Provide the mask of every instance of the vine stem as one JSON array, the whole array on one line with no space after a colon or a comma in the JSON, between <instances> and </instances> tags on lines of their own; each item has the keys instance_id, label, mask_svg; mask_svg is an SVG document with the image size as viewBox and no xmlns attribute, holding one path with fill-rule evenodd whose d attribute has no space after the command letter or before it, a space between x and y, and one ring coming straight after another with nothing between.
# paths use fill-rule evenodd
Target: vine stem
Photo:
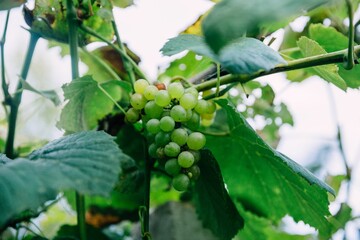
<instances>
[{"instance_id":1,"label":"vine stem","mask_svg":"<svg viewBox=\"0 0 360 240\"><path fill-rule=\"evenodd\" d=\"M142 238L143 240L147 240L151 239L149 225L149 220L150 216L149 212L150 206L150 192L151 174L151 170L152 166L150 157L147 150L145 149L146 156L145 169L145 184L144 199L144 203L145 209L143 219L143 229ZM147 144L144 145L147 146Z\"/></svg>"},{"instance_id":2,"label":"vine stem","mask_svg":"<svg viewBox=\"0 0 360 240\"><path fill-rule=\"evenodd\" d=\"M348 51L346 56L347 60L348 61L344 63L344 68L348 70L352 69L354 66L355 65L354 60L354 27L353 6L351 2L351 0L346 0L347 9L349 17L349 23L348 46Z\"/></svg>"},{"instance_id":3,"label":"vine stem","mask_svg":"<svg viewBox=\"0 0 360 240\"><path fill-rule=\"evenodd\" d=\"M8 132L5 149L5 154L10 158L15 158L14 148L14 144L18 112L22 97L22 84L20 80L19 80L14 96L9 99L10 111L8 122L9 123L8 128ZM22 70L20 75L20 79L26 81L32 59L35 49L37 43L40 36L36 33L30 32L30 40L27 52L25 58Z\"/></svg>"},{"instance_id":4,"label":"vine stem","mask_svg":"<svg viewBox=\"0 0 360 240\"><path fill-rule=\"evenodd\" d=\"M66 3L67 9L66 13L67 21L69 29L69 44L71 60L71 64L72 80L73 80L79 77L79 69L78 65L79 61L78 46L78 27L79 21L78 23L77 17L76 10L73 4L72 0L67 0ZM86 234L85 209L85 198L81 193L76 192L76 202L77 218L77 222L80 238L80 240L87 240Z\"/></svg>"},{"instance_id":5,"label":"vine stem","mask_svg":"<svg viewBox=\"0 0 360 240\"><path fill-rule=\"evenodd\" d=\"M224 85L232 83L245 83L259 77L281 72L289 71L299 69L318 66L323 65L336 63L340 63L344 62L344 56L346 56L348 49L338 51L319 55L304 58L291 61L286 64L280 64L274 68L268 71L260 71L256 73L247 75L233 75L229 74L221 77L220 80L220 85ZM199 91L204 91L216 87L218 81L218 77L202 83L198 84L195 88ZM360 53L360 45L354 47L354 53L357 57Z\"/></svg>"},{"instance_id":6,"label":"vine stem","mask_svg":"<svg viewBox=\"0 0 360 240\"><path fill-rule=\"evenodd\" d=\"M7 13L5 23L4 31L2 37L0 41L1 61L1 76L2 88L4 96L4 102L5 104L9 104L11 100L11 97L8 90L8 86L6 82L5 71L5 53L4 53L6 38L8 25L10 13L10 9Z\"/></svg>"}]
</instances>

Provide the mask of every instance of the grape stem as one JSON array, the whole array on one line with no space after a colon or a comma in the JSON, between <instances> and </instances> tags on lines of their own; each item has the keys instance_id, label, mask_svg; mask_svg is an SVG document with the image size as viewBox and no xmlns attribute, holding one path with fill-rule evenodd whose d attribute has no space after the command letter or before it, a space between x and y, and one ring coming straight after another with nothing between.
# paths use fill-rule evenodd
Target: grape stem
<instances>
[{"instance_id":1,"label":"grape stem","mask_svg":"<svg viewBox=\"0 0 360 240\"><path fill-rule=\"evenodd\" d=\"M232 83L245 83L259 77L281 72L289 71L311 67L344 62L344 56L346 56L348 52L348 49L338 51L324 54L313 56L291 61L286 64L280 64L274 68L268 71L263 70L252 74L246 75L234 75L230 74L220 77L220 85L224 85ZM195 87L199 92L202 91L208 90L215 87L218 83L218 78L214 78L207 81L199 84ZM360 52L360 45L354 47L354 54L358 59ZM359 63L356 59L355 63Z\"/></svg>"},{"instance_id":2,"label":"grape stem","mask_svg":"<svg viewBox=\"0 0 360 240\"><path fill-rule=\"evenodd\" d=\"M144 204L142 214L142 223L141 221L142 227L142 239L145 240L150 240L151 238L149 227L149 220L150 216L149 212L150 206L150 192L151 174L152 162L147 150L148 148L148 144L145 144L145 154L146 152L145 161L145 183L144 200Z\"/></svg>"}]
</instances>

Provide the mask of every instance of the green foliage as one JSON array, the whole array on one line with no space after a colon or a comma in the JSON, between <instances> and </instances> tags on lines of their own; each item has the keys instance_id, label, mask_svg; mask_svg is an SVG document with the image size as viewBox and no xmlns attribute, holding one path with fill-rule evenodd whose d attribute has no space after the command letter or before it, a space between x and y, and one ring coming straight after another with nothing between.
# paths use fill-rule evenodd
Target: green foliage
<instances>
[{"instance_id":1,"label":"green foliage","mask_svg":"<svg viewBox=\"0 0 360 240\"><path fill-rule=\"evenodd\" d=\"M77 225L64 225L58 230L57 235L54 239L55 240L80 240L80 236ZM110 240L99 228L95 228L89 225L86 225L87 240Z\"/></svg>"},{"instance_id":2,"label":"green foliage","mask_svg":"<svg viewBox=\"0 0 360 240\"><path fill-rule=\"evenodd\" d=\"M53 141L41 148L31 153L27 159L17 159L7 163L0 168L0 190L2 193L0 197L0 210L2 213L0 219L0 226L2 227L10 220L23 211L28 210L36 212L39 206L45 203L45 201L54 199L59 191L68 189L75 190L83 194L102 195L108 195L115 183L117 177L120 172L120 161L125 155L119 150L111 137L103 132L89 131L91 132L82 132L64 137Z\"/></svg>"},{"instance_id":3,"label":"green foliage","mask_svg":"<svg viewBox=\"0 0 360 240\"><path fill-rule=\"evenodd\" d=\"M327 191L334 194L332 189L309 172L296 163L285 156L269 147L252 129L241 115L237 113L233 107L225 100L220 100L217 102L227 113L227 120L230 128L230 132L229 136L219 137L208 136L207 145L219 162L220 168L229 192L231 196L236 198L244 206L246 210L270 219L275 222L279 220L288 213L291 216L297 221L301 220L317 228L323 233L328 232L329 224L325 217L329 214L328 208ZM231 155L227 154L231 151Z\"/></svg>"},{"instance_id":4,"label":"green foliage","mask_svg":"<svg viewBox=\"0 0 360 240\"><path fill-rule=\"evenodd\" d=\"M9 9L21 6L24 2L25 4L25 0L2 0L0 3L0 11L3 10L9 10Z\"/></svg>"},{"instance_id":5,"label":"green foliage","mask_svg":"<svg viewBox=\"0 0 360 240\"><path fill-rule=\"evenodd\" d=\"M68 101L62 111L58 125L61 128L69 132L75 132L94 129L97 125L98 121L113 111L114 104L113 100L118 101L121 97L121 88L119 85L120 81L115 80L102 83L98 83L90 76L85 76L74 80L70 83L63 86L65 99Z\"/></svg>"},{"instance_id":6,"label":"green foliage","mask_svg":"<svg viewBox=\"0 0 360 240\"><path fill-rule=\"evenodd\" d=\"M25 90L27 90L37 94L49 100L56 106L58 106L61 102L59 97L57 93L53 90L41 90L43 91L38 90L33 87L27 82L22 80L21 82L22 84L22 88Z\"/></svg>"}]
</instances>

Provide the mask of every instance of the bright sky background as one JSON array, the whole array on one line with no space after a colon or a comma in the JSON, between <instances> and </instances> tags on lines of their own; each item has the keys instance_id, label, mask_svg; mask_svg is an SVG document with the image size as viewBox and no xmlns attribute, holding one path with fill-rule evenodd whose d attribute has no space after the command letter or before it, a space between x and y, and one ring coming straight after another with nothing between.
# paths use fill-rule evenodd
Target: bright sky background
<instances>
[{"instance_id":1,"label":"bright sky background","mask_svg":"<svg viewBox=\"0 0 360 240\"><path fill-rule=\"evenodd\" d=\"M279 145L279 150L301 164L311 164L319 152L320 148L328 146L336 149L336 129L335 114L339 121L344 139L344 145L350 166L356 166L353 174L354 180L350 204L354 209L354 215L360 215L360 168L359 164L360 152L360 94L358 90L350 90L346 93L328 84L324 81L316 77L299 84L289 85L281 73L262 79L272 85L277 94L276 100L285 102L294 116L295 124L293 128L285 126L281 129L282 140ZM122 40L142 59L141 66L153 81L156 77L158 66L164 66L169 62L169 58L161 56L159 50L168 38L174 37L197 19L200 13L204 12L212 6L212 2L205 0L138 0L135 6L115 11L116 19ZM59 107L55 107L49 102L31 93L26 93L20 111L20 126L17 137L18 141L30 141L34 139L50 139L61 136L61 132L56 129L55 124L59 117ZM36 50L29 76L29 81L32 85L41 89L50 89L55 88L60 91L61 85L70 81L70 62L68 57L61 59L58 55L58 49L47 50L46 41L42 40ZM6 65L8 78L15 86L28 43L28 33L19 26L27 27L22 18L20 8L12 11L9 30L6 45ZM340 174L345 171L341 164L338 152L333 152L325 164L329 172L333 174ZM5 12L0 12L0 33L2 33L5 16ZM354 232L354 228L350 226L349 231L353 233L348 239L358 239ZM4 126L0 126L0 136L5 137ZM335 104L331 101L329 91L333 96ZM336 209L337 205L333 205L332 210ZM82 71L87 70L82 65Z\"/></svg>"}]
</instances>

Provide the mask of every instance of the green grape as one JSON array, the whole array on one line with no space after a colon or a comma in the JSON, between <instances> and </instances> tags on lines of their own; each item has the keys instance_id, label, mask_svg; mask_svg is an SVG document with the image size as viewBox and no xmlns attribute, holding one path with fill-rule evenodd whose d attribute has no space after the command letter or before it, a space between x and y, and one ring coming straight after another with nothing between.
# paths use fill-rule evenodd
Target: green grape
<instances>
[{"instance_id":1,"label":"green grape","mask_svg":"<svg viewBox=\"0 0 360 240\"><path fill-rule=\"evenodd\" d=\"M192 118L193 112L193 110L189 109L187 109L186 112L186 120L184 121L188 121Z\"/></svg>"},{"instance_id":2,"label":"green grape","mask_svg":"<svg viewBox=\"0 0 360 240\"><path fill-rule=\"evenodd\" d=\"M169 142L164 148L164 152L166 156L171 157L177 157L179 155L180 151L180 146L174 142Z\"/></svg>"},{"instance_id":3,"label":"green grape","mask_svg":"<svg viewBox=\"0 0 360 240\"><path fill-rule=\"evenodd\" d=\"M147 129L149 133L155 134L159 132L160 130L160 121L157 119L150 119L146 124L146 129Z\"/></svg>"},{"instance_id":4,"label":"green grape","mask_svg":"<svg viewBox=\"0 0 360 240\"><path fill-rule=\"evenodd\" d=\"M171 100L170 96L167 90L161 90L157 92L155 96L155 103L160 106L163 107L164 107L170 104Z\"/></svg>"},{"instance_id":5,"label":"green grape","mask_svg":"<svg viewBox=\"0 0 360 240\"><path fill-rule=\"evenodd\" d=\"M149 84L146 80L142 79L138 79L140 80L135 81L134 85L134 89L136 93L138 93L142 94L146 88L146 87L150 85Z\"/></svg>"},{"instance_id":6,"label":"green grape","mask_svg":"<svg viewBox=\"0 0 360 240\"><path fill-rule=\"evenodd\" d=\"M163 112L163 108L159 106L154 102L156 101L151 101L147 102L144 108L144 111L147 116L151 118L155 118L159 119L161 116Z\"/></svg>"},{"instance_id":7,"label":"green grape","mask_svg":"<svg viewBox=\"0 0 360 240\"><path fill-rule=\"evenodd\" d=\"M190 149L195 150L199 150L205 146L206 140L206 136L199 132L194 132L190 134L187 141L187 145Z\"/></svg>"},{"instance_id":8,"label":"green grape","mask_svg":"<svg viewBox=\"0 0 360 240\"><path fill-rule=\"evenodd\" d=\"M130 105L131 103L132 107L138 110L139 110L143 109L145 105L147 102L146 98L141 94L140 93L136 93L132 95L130 101Z\"/></svg>"},{"instance_id":9,"label":"green grape","mask_svg":"<svg viewBox=\"0 0 360 240\"><path fill-rule=\"evenodd\" d=\"M170 116L177 122L181 122L186 120L187 113L185 109L181 106L179 105L175 105L170 111Z\"/></svg>"},{"instance_id":10,"label":"green grape","mask_svg":"<svg viewBox=\"0 0 360 240\"><path fill-rule=\"evenodd\" d=\"M195 111L200 114L206 113L207 112L209 103L205 100L202 99L198 100L197 105L195 107Z\"/></svg>"},{"instance_id":11,"label":"green grape","mask_svg":"<svg viewBox=\"0 0 360 240\"><path fill-rule=\"evenodd\" d=\"M180 146L182 146L186 144L188 138L188 134L186 130L182 128L176 128L171 134L171 141L175 142L176 143Z\"/></svg>"},{"instance_id":12,"label":"green grape","mask_svg":"<svg viewBox=\"0 0 360 240\"><path fill-rule=\"evenodd\" d=\"M190 179L192 179L197 180L200 175L200 168L196 165L194 163L194 165L187 169L186 168L186 172Z\"/></svg>"},{"instance_id":13,"label":"green grape","mask_svg":"<svg viewBox=\"0 0 360 240\"><path fill-rule=\"evenodd\" d=\"M144 97L148 100L154 100L157 93L159 91L157 87L153 85L150 85L146 87L143 93Z\"/></svg>"},{"instance_id":14,"label":"green grape","mask_svg":"<svg viewBox=\"0 0 360 240\"><path fill-rule=\"evenodd\" d=\"M175 83L171 83L167 88L167 89L169 93L171 98L174 99L180 99L182 95L183 95L185 90L184 89L184 88L181 83L177 82Z\"/></svg>"},{"instance_id":15,"label":"green grape","mask_svg":"<svg viewBox=\"0 0 360 240\"><path fill-rule=\"evenodd\" d=\"M186 191L188 188L190 184L190 180L188 176L182 173L180 173L173 178L172 185L177 191Z\"/></svg>"},{"instance_id":16,"label":"green grape","mask_svg":"<svg viewBox=\"0 0 360 240\"><path fill-rule=\"evenodd\" d=\"M193 154L194 158L194 164L198 163L201 157L200 151L196 150L190 150L192 149L188 150L189 152Z\"/></svg>"},{"instance_id":17,"label":"green grape","mask_svg":"<svg viewBox=\"0 0 360 240\"><path fill-rule=\"evenodd\" d=\"M164 131L165 132L170 132L174 129L175 125L175 123L174 119L169 116L165 116L161 118L160 123L160 129Z\"/></svg>"},{"instance_id":18,"label":"green grape","mask_svg":"<svg viewBox=\"0 0 360 240\"><path fill-rule=\"evenodd\" d=\"M134 123L138 121L140 117L139 111L137 111L137 110L133 108L129 108L125 115L125 119L130 123Z\"/></svg>"},{"instance_id":19,"label":"green grape","mask_svg":"<svg viewBox=\"0 0 360 240\"><path fill-rule=\"evenodd\" d=\"M160 147L164 147L166 144L170 142L170 133L165 132L161 131L157 133L155 137L155 141L156 145Z\"/></svg>"},{"instance_id":20,"label":"green grape","mask_svg":"<svg viewBox=\"0 0 360 240\"><path fill-rule=\"evenodd\" d=\"M181 171L182 168L181 167L178 163L176 158L172 158L172 159L167 160L165 164L165 171L169 174L173 176L178 175Z\"/></svg>"},{"instance_id":21,"label":"green grape","mask_svg":"<svg viewBox=\"0 0 360 240\"><path fill-rule=\"evenodd\" d=\"M153 158L156 158L157 156L157 150L158 148L155 143L153 143L149 145L148 151L149 155Z\"/></svg>"},{"instance_id":22,"label":"green grape","mask_svg":"<svg viewBox=\"0 0 360 240\"><path fill-rule=\"evenodd\" d=\"M193 154L191 152L187 151L184 151L180 153L178 157L178 163L181 167L186 168L188 168L192 166L195 160Z\"/></svg>"},{"instance_id":23,"label":"green grape","mask_svg":"<svg viewBox=\"0 0 360 240\"><path fill-rule=\"evenodd\" d=\"M211 114L215 113L216 109L216 103L214 101L210 100L206 102L208 103L208 105L206 111L206 113Z\"/></svg>"},{"instance_id":24,"label":"green grape","mask_svg":"<svg viewBox=\"0 0 360 240\"><path fill-rule=\"evenodd\" d=\"M191 119L186 122L186 126L190 129L193 130L197 130L200 126L200 117L198 113L194 112L193 113Z\"/></svg>"},{"instance_id":25,"label":"green grape","mask_svg":"<svg viewBox=\"0 0 360 240\"><path fill-rule=\"evenodd\" d=\"M185 93L189 93L193 95L197 100L199 95L199 94L197 90L193 87L189 87L191 88L187 88L185 91Z\"/></svg>"},{"instance_id":26,"label":"green grape","mask_svg":"<svg viewBox=\"0 0 360 240\"><path fill-rule=\"evenodd\" d=\"M156 153L156 157L159 159L163 159L167 156L165 156L164 148L160 147L158 149L157 147Z\"/></svg>"},{"instance_id":27,"label":"green grape","mask_svg":"<svg viewBox=\"0 0 360 240\"><path fill-rule=\"evenodd\" d=\"M180 99L180 104L183 108L188 109L192 109L196 106L197 102L197 98L193 95L190 93L185 93Z\"/></svg>"}]
</instances>

